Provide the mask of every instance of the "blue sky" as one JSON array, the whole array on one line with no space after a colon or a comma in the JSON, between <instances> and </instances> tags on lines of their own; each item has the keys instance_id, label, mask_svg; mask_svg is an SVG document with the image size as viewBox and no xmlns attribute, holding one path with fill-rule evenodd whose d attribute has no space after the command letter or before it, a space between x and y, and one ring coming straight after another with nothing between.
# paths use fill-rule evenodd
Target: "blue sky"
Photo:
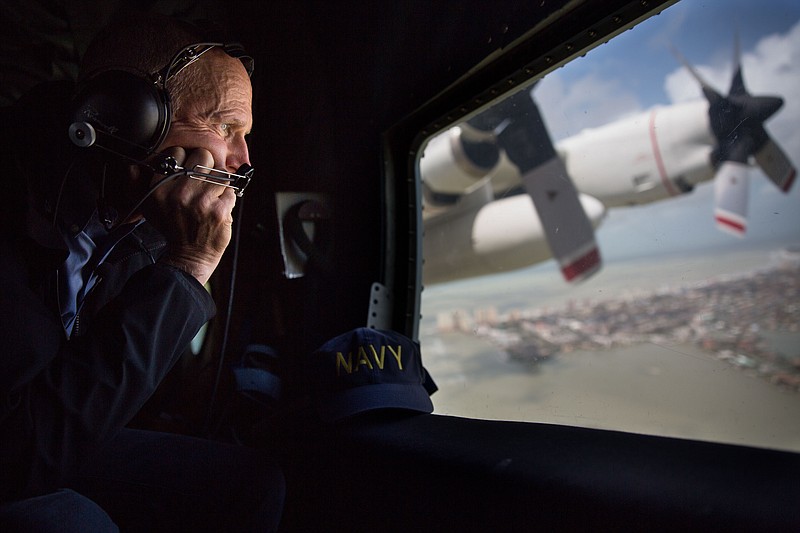
<instances>
[{"instance_id":1,"label":"blue sky","mask_svg":"<svg viewBox=\"0 0 800 533\"><path fill-rule=\"evenodd\" d=\"M699 87L671 53L669 46L675 46L720 93L727 93L732 73L736 34L740 41L745 84L752 94L781 95L785 101L783 108L765 124L767 129L796 165L800 164L800 2L796 0L683 0L668 9L545 77L533 93L555 140L576 134L583 128L597 126L651 107L702 97ZM749 230L742 240L717 231L712 221L713 189L710 184L701 185L690 195L644 206L611 210L597 233L605 259L640 254L698 249L713 246L741 246L767 240L782 242L800 241L800 184L796 183L790 195L782 195L758 170L751 171Z\"/></svg>"}]
</instances>

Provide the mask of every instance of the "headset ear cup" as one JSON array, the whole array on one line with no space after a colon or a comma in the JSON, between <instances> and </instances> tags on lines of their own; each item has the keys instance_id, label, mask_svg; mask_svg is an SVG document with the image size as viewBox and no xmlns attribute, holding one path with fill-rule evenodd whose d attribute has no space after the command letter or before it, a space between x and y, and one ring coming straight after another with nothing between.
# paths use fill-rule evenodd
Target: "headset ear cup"
<instances>
[{"instance_id":1,"label":"headset ear cup","mask_svg":"<svg viewBox=\"0 0 800 533\"><path fill-rule=\"evenodd\" d=\"M80 86L73 100L72 124L87 123L99 133L96 145L133 160L141 160L157 149L168 133L171 116L171 107L168 93L144 76L124 70L107 70L94 75Z\"/></svg>"}]
</instances>

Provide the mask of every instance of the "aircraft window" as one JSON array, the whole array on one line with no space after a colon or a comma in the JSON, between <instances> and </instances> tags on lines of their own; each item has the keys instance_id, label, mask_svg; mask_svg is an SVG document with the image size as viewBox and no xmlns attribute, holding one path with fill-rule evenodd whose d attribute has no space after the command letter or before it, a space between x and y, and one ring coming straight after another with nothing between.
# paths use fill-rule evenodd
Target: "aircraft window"
<instances>
[{"instance_id":1,"label":"aircraft window","mask_svg":"<svg viewBox=\"0 0 800 533\"><path fill-rule=\"evenodd\" d=\"M800 154L800 4L789 0L710 2L683 0L482 113L428 141L418 169L423 188L424 262L420 338L426 365L441 390L433 397L437 413L471 417L564 424L800 451L800 185L792 183Z\"/></svg>"}]
</instances>

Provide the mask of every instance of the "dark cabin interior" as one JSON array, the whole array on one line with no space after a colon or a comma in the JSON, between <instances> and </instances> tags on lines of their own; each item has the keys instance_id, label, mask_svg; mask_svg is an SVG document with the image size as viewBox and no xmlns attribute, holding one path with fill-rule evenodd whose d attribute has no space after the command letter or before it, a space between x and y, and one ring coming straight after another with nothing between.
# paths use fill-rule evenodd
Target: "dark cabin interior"
<instances>
[{"instance_id":1,"label":"dark cabin interior","mask_svg":"<svg viewBox=\"0 0 800 533\"><path fill-rule=\"evenodd\" d=\"M421 283L416 156L424 137L473 112L494 98L605 41L644 17L653 16L674 2L661 0L430 2L407 0L392 3L237 0L223 3L226 18L254 58L254 128L249 147L257 175L239 207L238 250L218 272L212 287L220 310L199 355L188 354L136 421L138 425L241 441L279 456L287 474L288 498L282 527L284 531L585 530L797 530L800 526L800 456L789 452L546 424L489 421L448 416L377 413L330 427L302 414L305 391L302 356L337 334L367 323L372 283L380 283L391 291L390 327L413 337L418 320ZM289 280L283 275L276 192L316 193L329 199L328 211L315 221L314 254L304 277ZM234 395L228 368L250 343L270 345L279 355L272 369L281 377L284 393L280 400L249 401ZM228 306L233 268L236 272L233 303Z\"/></svg>"}]
</instances>

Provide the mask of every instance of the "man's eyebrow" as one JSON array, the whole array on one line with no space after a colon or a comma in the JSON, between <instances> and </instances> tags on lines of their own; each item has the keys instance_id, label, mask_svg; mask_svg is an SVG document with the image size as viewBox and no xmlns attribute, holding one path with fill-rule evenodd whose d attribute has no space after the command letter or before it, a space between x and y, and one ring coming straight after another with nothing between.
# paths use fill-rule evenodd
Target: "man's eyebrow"
<instances>
[{"instance_id":1,"label":"man's eyebrow","mask_svg":"<svg viewBox=\"0 0 800 533\"><path fill-rule=\"evenodd\" d=\"M209 117L210 120L214 122L220 122L238 126L244 125L245 122L231 114L227 113L212 113Z\"/></svg>"},{"instance_id":2,"label":"man's eyebrow","mask_svg":"<svg viewBox=\"0 0 800 533\"><path fill-rule=\"evenodd\" d=\"M247 126L247 123L230 112L212 112L209 116L210 120L214 122L220 122L232 125L236 128L243 128ZM245 132L245 135L250 134L252 130L252 124L249 130Z\"/></svg>"},{"instance_id":3,"label":"man's eyebrow","mask_svg":"<svg viewBox=\"0 0 800 533\"><path fill-rule=\"evenodd\" d=\"M208 115L211 120L223 122L236 125L242 125L246 122L234 111L213 111Z\"/></svg>"}]
</instances>

